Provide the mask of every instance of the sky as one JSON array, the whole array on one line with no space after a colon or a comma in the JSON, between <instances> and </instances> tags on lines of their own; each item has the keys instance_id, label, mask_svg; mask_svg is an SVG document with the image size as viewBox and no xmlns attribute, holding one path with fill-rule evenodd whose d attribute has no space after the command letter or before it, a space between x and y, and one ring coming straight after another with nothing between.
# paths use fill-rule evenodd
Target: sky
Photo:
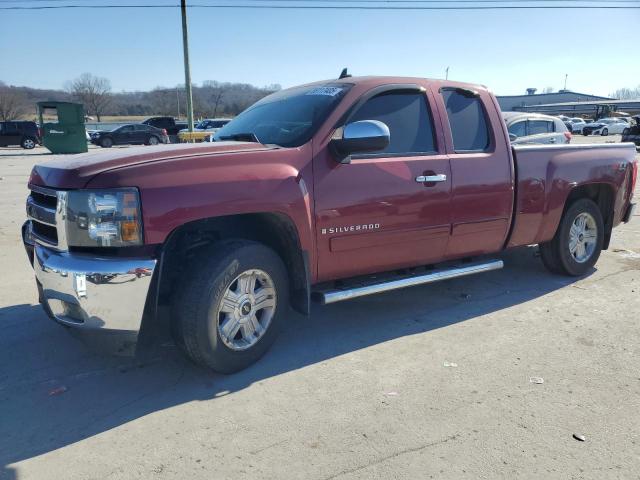
<instances>
[{"instance_id":1,"label":"sky","mask_svg":"<svg viewBox=\"0 0 640 480\"><path fill-rule=\"evenodd\" d=\"M483 84L499 95L523 94L527 87L560 89L568 73L567 89L585 93L607 95L619 88L640 86L639 10L407 11L250 10L240 9L191 9L188 17L192 81L197 84L210 80L248 83L259 86L278 84L287 87L307 82L337 77L344 66L354 75L391 75L443 78L448 66L450 79ZM85 72L108 78L114 91L146 90L161 86L170 87L184 83L180 13L178 9L137 8L122 10L66 10L0 11L0 80L12 85L61 89L66 82ZM0 6L19 4L0 0ZM95 0L103 4L114 0Z\"/></svg>"}]
</instances>

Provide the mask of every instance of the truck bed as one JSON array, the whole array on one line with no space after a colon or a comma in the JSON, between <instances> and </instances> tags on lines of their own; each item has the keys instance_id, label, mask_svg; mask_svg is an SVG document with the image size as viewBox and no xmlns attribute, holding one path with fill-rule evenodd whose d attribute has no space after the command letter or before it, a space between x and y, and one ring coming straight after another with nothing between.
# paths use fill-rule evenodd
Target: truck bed
<instances>
[{"instance_id":1,"label":"truck bed","mask_svg":"<svg viewBox=\"0 0 640 480\"><path fill-rule=\"evenodd\" d=\"M586 186L592 184L605 185L611 187L611 193L618 192L614 199L614 215L611 221L613 227L619 224L624 213L623 208L630 194L628 189L635 152L635 146L631 142L599 145L526 145L512 147L515 169L515 191L514 214L511 233L507 246L512 247L549 241L554 235L562 214L565 203L570 191L577 186Z\"/></svg>"}]
</instances>

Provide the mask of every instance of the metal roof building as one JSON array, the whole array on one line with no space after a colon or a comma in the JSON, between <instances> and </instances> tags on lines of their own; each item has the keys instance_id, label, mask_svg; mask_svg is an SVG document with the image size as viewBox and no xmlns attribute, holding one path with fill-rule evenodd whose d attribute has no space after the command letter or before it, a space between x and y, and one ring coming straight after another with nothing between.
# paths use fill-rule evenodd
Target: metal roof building
<instances>
[{"instance_id":1,"label":"metal roof building","mask_svg":"<svg viewBox=\"0 0 640 480\"><path fill-rule=\"evenodd\" d=\"M524 95L506 96L497 96L498 101L502 111L509 111L522 110L522 107L527 107L541 105L547 105L571 102L606 101L616 100L607 97L585 94L568 90L560 90L559 92L549 93L535 94L535 89L526 89L529 93Z\"/></svg>"},{"instance_id":2,"label":"metal roof building","mask_svg":"<svg viewBox=\"0 0 640 480\"><path fill-rule=\"evenodd\" d=\"M630 99L628 100L608 100L586 101L554 103L515 107L515 111L542 113L553 115L563 114L568 116L585 115L594 116L598 117L607 111L624 112L630 114L636 114L640 113L640 99Z\"/></svg>"}]
</instances>

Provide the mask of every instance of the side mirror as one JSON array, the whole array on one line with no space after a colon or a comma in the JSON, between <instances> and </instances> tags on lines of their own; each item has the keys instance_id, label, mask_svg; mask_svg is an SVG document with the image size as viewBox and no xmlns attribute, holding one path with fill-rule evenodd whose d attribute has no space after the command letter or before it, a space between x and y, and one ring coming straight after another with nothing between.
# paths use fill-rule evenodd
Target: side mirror
<instances>
[{"instance_id":1,"label":"side mirror","mask_svg":"<svg viewBox=\"0 0 640 480\"><path fill-rule=\"evenodd\" d=\"M515 141L518 137L518 136L512 133L509 133L509 139L511 142Z\"/></svg>"},{"instance_id":2,"label":"side mirror","mask_svg":"<svg viewBox=\"0 0 640 480\"><path fill-rule=\"evenodd\" d=\"M390 132L388 127L385 123L375 120L363 120L350 123L341 128L337 129L331 141L331 145L334 151L341 163L350 163L349 155L356 153L374 152L383 150L389 145L390 139Z\"/></svg>"}]
</instances>

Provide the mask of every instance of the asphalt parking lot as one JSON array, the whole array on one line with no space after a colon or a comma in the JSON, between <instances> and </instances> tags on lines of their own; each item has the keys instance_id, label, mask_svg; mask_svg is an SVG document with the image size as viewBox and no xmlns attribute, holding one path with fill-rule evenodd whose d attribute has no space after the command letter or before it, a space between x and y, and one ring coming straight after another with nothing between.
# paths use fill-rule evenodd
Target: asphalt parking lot
<instances>
[{"instance_id":1,"label":"asphalt parking lot","mask_svg":"<svg viewBox=\"0 0 640 480\"><path fill-rule=\"evenodd\" d=\"M99 356L48 319L38 305L34 279L19 237L31 165L51 158L42 147L31 152L0 148L0 408L0 479L240 479L341 479L442 478L469 479L522 478L623 479L640 478L640 218L615 230L611 246L590 274L578 279L555 276L545 271L533 247L504 252L505 270L313 309L310 319L292 313L286 330L261 362L233 376L216 375L193 366L168 343L140 360ZM616 141L616 137L575 137L575 143Z\"/></svg>"}]
</instances>

